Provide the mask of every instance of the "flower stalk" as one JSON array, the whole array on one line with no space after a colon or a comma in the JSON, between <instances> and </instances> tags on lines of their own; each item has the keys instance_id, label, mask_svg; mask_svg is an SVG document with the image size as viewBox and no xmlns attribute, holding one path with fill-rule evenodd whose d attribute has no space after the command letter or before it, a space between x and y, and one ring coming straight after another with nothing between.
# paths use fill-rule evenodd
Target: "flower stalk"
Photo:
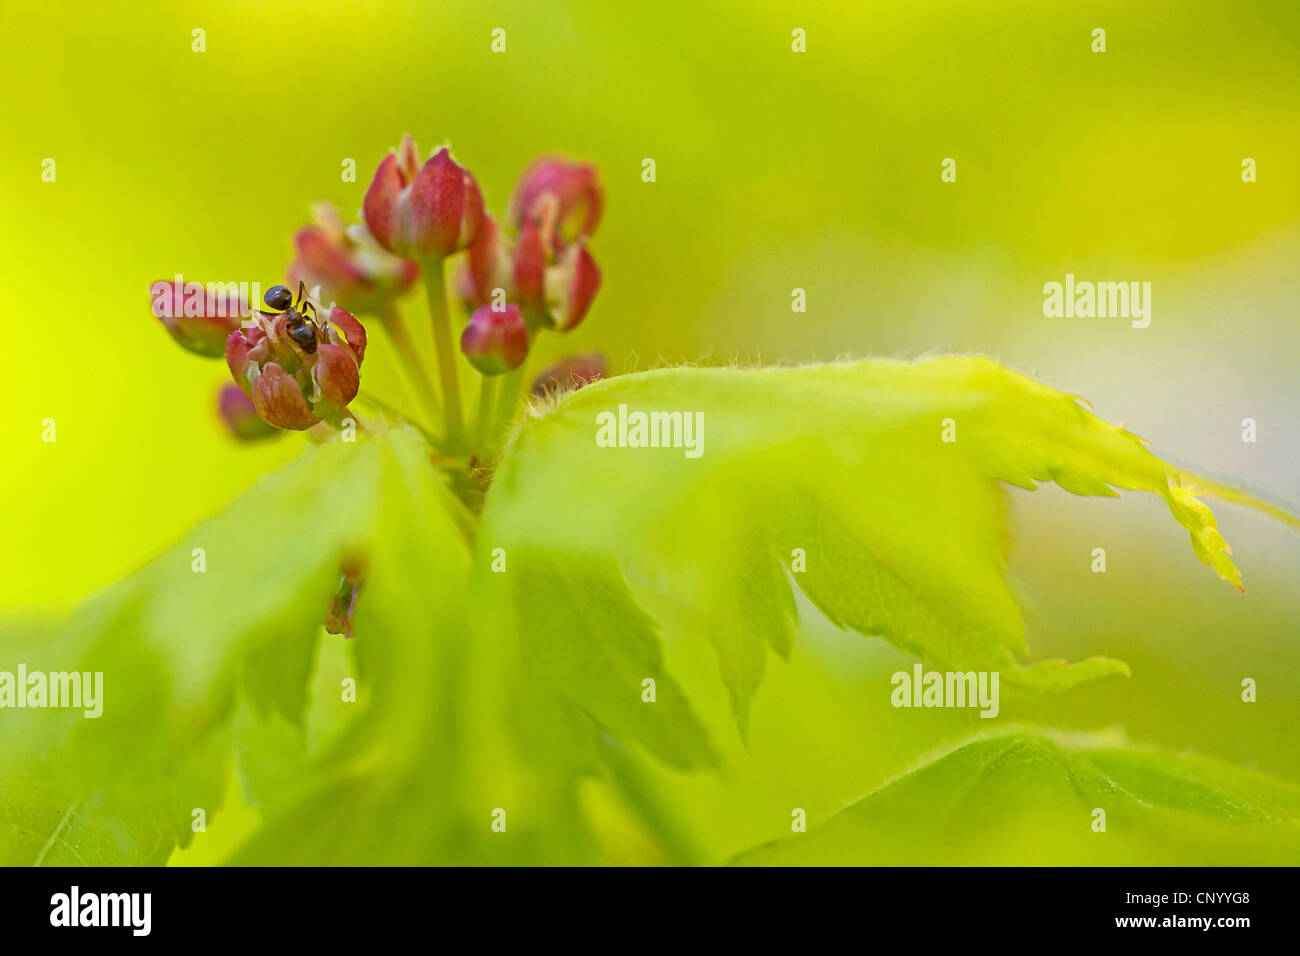
<instances>
[{"instance_id":1,"label":"flower stalk","mask_svg":"<svg viewBox=\"0 0 1300 956\"><path fill-rule=\"evenodd\" d=\"M480 398L473 445L475 453L482 459L488 458L492 449L491 443L495 432L497 396L498 398L500 376L482 375Z\"/></svg>"},{"instance_id":2,"label":"flower stalk","mask_svg":"<svg viewBox=\"0 0 1300 956\"><path fill-rule=\"evenodd\" d=\"M408 376L414 387L431 424L436 424L441 417L441 410L435 389L424 364L420 359L417 349L403 318L395 304L389 304L381 316L382 323L393 342L399 358Z\"/></svg>"},{"instance_id":3,"label":"flower stalk","mask_svg":"<svg viewBox=\"0 0 1300 956\"><path fill-rule=\"evenodd\" d=\"M514 423L527 373L527 358L518 368L502 376L503 380L498 393L495 432L492 443L494 447L500 444Z\"/></svg>"},{"instance_id":4,"label":"flower stalk","mask_svg":"<svg viewBox=\"0 0 1300 956\"><path fill-rule=\"evenodd\" d=\"M431 256L420 260L428 302L443 397L442 406L444 417L446 451L454 455L465 451L467 445L456 361L456 347L452 334L449 311L447 305L443 261L441 256Z\"/></svg>"},{"instance_id":5,"label":"flower stalk","mask_svg":"<svg viewBox=\"0 0 1300 956\"><path fill-rule=\"evenodd\" d=\"M442 462L469 475L465 489L483 497L501 441L516 421L529 382L525 364L540 335L569 333L584 319L601 284L601 274L587 244L602 216L604 195L595 166L544 155L524 171L502 220L489 214L476 178L442 146L425 158L409 134L379 162L362 202L361 222L347 223L335 207L322 203L313 206L312 221L293 234L294 256L285 273L288 285L274 285L263 298L263 308L207 300L198 284L158 281L150 287L154 315L183 347L201 356L226 358L234 385L225 389L220 407L224 425L241 439L295 429L316 440L341 427L358 392L367 332L354 315L372 315L384 324L427 429L402 411L384 411L419 427ZM423 276L437 364L437 384L397 305ZM581 355L568 357L544 371L531 390L536 396L585 384L604 372L603 363ZM461 397L457 349L482 377L473 421ZM446 260L459 254L453 291L470 316L459 336L453 335Z\"/></svg>"},{"instance_id":6,"label":"flower stalk","mask_svg":"<svg viewBox=\"0 0 1300 956\"><path fill-rule=\"evenodd\" d=\"M527 360L540 335L569 333L584 319L603 280L587 244L601 217L604 197L595 167L544 156L528 168L516 188L507 217L499 221L488 212L476 178L441 147L425 160L409 134L380 161L362 202L362 222L348 224L333 206L317 204L312 222L295 232L286 285L271 286L258 309L241 299L232 303L194 283L161 280L150 285L152 313L179 345L197 355L225 359L232 377L217 398L220 420L235 438L246 442L297 430L316 443L335 440L338 431L374 432L395 421L417 428L428 444L428 460L451 492L457 525L468 543L474 538L504 440L526 400ZM384 326L427 420L423 424L359 388L368 332L355 315L375 316ZM364 554L344 559L324 624L330 632L352 637L352 619L367 576ZM606 371L602 356L590 353L565 357L542 371L527 393L541 397L588 384ZM437 387L396 303L423 277L439 374ZM467 423L460 390L457 349L481 378L475 420ZM459 255L452 289L469 316L459 338L454 337L448 300L447 259ZM354 399L384 416L365 422L349 408Z\"/></svg>"}]
</instances>

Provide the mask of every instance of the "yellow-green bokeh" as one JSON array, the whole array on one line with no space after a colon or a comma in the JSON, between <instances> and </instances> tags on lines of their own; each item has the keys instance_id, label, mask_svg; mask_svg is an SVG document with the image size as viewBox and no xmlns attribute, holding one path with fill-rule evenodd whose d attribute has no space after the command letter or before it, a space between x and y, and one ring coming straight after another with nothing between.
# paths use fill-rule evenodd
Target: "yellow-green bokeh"
<instances>
[{"instance_id":1,"label":"yellow-green bokeh","mask_svg":"<svg viewBox=\"0 0 1300 956\"><path fill-rule=\"evenodd\" d=\"M1293 2L889 3L160 2L7 2L0 25L5 230L0 235L5 518L0 578L6 613L65 609L141 564L296 450L296 437L251 450L227 441L214 421L213 394L226 369L179 351L148 313L147 285L156 278L272 283L282 276L293 232L318 197L357 210L374 163L408 131L427 149L448 141L501 213L519 169L538 153L556 150L600 164L608 193L605 219L592 245L606 281L588 320L568 339L545 338L540 361L569 350L603 349L615 371L679 361L790 361L945 350L984 350L1093 402L1167 453L1292 505L1300 500L1300 338L1294 272L1300 257L1300 124L1296 114L1300 9ZM1050 488L1014 496L1019 543L1013 568L1028 602L1034 656L1116 655L1135 672L1008 715L1070 726L1124 725L1134 738L1187 746L1300 780L1297 536L1223 505L1218 514L1248 581L1244 599L1201 568L1157 501L1082 501ZM878 678L906 660L882 645L814 626L793 665L776 664L756 703L754 748L736 781L692 780L688 814L730 851L776 834L797 780L814 821L897 771L937 739L969 729L965 716L903 721L883 706ZM1043 318L1041 285L1064 276L1153 282L1153 324ZM366 363L365 388L397 403L412 402L387 342L378 336ZM729 731L705 642L671 651L699 688L716 683L719 735ZM1260 680L1259 703L1241 704L1236 688L1246 675ZM1088 554L1103 545L1111 557L1107 576L1090 574ZM1257 444L1239 440L1244 417L1260 423ZM807 290L808 312L790 312L792 288ZM957 159L957 183L939 181L943 158ZM791 29L807 30L807 53L791 52ZM1241 182L1242 158L1257 160L1258 182ZM1107 52L1092 53L1090 31L1107 29ZM507 52L491 52L491 30L506 29ZM425 339L423 307L413 298L406 307ZM191 51L192 29L206 30L206 53ZM43 159L56 160L57 182L41 182ZM340 179L345 158L358 163L357 183ZM645 157L656 159L657 182L640 179ZM45 418L57 422L57 442L40 441Z\"/></svg>"}]
</instances>

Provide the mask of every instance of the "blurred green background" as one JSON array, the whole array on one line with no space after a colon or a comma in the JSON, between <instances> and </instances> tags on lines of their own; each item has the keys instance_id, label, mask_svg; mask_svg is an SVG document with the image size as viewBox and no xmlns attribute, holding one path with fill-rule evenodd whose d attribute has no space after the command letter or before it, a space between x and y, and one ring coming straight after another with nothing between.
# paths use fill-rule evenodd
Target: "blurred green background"
<instances>
[{"instance_id":1,"label":"blurred green background","mask_svg":"<svg viewBox=\"0 0 1300 956\"><path fill-rule=\"evenodd\" d=\"M448 141L501 214L519 170L539 152L558 151L599 164L607 191L606 215L592 246L605 280L591 315L569 339L544 338L543 357L600 348L616 372L675 362L768 362L982 350L1093 403L1171 456L1288 505L1300 504L1300 375L1296 264L1300 259L1300 7L1293 3L674 3L226 2L6 3L0 19L5 201L2 383L5 412L3 610L11 616L65 609L135 568L297 450L292 437L250 451L219 432L212 399L225 367L181 352L148 313L148 283L180 273L193 280L278 282L290 257L290 237L318 197L355 212L379 157L410 131L425 150ZM1017 543L1012 570L1028 605L1033 658L1105 654L1127 660L1134 677L1100 682L1052 700L1004 704L1003 716L1077 728L1120 725L1135 739L1197 750L1300 782L1300 537L1229 505L1216 509L1247 580L1244 598L1201 567L1157 500L1081 500L1051 487L1014 495ZM804 606L805 636L790 664L774 663L756 701L751 750L738 744L707 642L670 648L671 659L732 751L730 777L673 778L674 811L717 859L788 831L790 806L805 806L813 823L905 768L925 749L978 727L973 714L890 709L887 674L911 662L882 643L836 632ZM1116 319L1044 319L1042 285L1069 272L1082 279L1151 281L1153 318L1146 330ZM376 337L365 388L413 406L386 340ZM181 858L215 860L253 817L237 808ZM611 854L634 862L654 855L611 820ZM336 641L323 656L321 681L344 664ZM1092 548L1108 549L1108 574L1090 573ZM1240 702L1241 678L1259 681L1258 703ZM1241 182L1242 158L1258 161L1258 183ZM943 158L957 160L957 183L939 181ZM1107 29L1107 52L1090 52L1093 28ZM1258 421L1258 442L1241 442L1244 417ZM807 313L790 311L794 287L807 290ZM506 29L507 52L491 53L491 30ZM807 53L791 52L792 29L807 31ZM39 440L44 418L57 421L58 442ZM656 159L657 182L641 182L643 158ZM192 29L206 30L206 53L191 52ZM44 158L57 161L57 182L41 182ZM356 160L357 183L340 180L344 159ZM406 306L423 337L422 305Z\"/></svg>"}]
</instances>

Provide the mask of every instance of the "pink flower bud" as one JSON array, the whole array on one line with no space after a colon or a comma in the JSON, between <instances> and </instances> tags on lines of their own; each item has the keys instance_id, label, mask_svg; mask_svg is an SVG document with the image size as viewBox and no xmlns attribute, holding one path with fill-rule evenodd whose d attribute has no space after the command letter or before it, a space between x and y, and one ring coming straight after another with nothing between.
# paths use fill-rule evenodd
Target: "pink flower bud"
<instances>
[{"instance_id":1,"label":"pink flower bud","mask_svg":"<svg viewBox=\"0 0 1300 956\"><path fill-rule=\"evenodd\" d=\"M470 265L467 260L459 263L454 273L452 283L452 294L464 307L467 311L471 312L481 304L478 299L478 294Z\"/></svg>"},{"instance_id":2,"label":"pink flower bud","mask_svg":"<svg viewBox=\"0 0 1300 956\"><path fill-rule=\"evenodd\" d=\"M259 416L269 424L283 429L304 430L324 419L335 424L359 390L359 371L367 345L364 327L349 313L333 304L327 312L313 301L314 312L291 310L274 314L257 312L249 326L231 333L226 344L226 357L235 383L250 397Z\"/></svg>"},{"instance_id":3,"label":"pink flower bud","mask_svg":"<svg viewBox=\"0 0 1300 956\"><path fill-rule=\"evenodd\" d=\"M599 351L565 356L541 371L532 383L531 392L534 396L541 397L553 393L579 389L603 377L607 370L607 364L604 356Z\"/></svg>"},{"instance_id":4,"label":"pink flower bud","mask_svg":"<svg viewBox=\"0 0 1300 956\"><path fill-rule=\"evenodd\" d=\"M484 213L481 193L473 176L453 161L444 146L415 173L420 155L413 139L407 135L396 153L389 154L381 161L364 199L363 214L370 231L382 247L399 256L414 259L447 256L470 245L477 235Z\"/></svg>"},{"instance_id":5,"label":"pink flower bud","mask_svg":"<svg viewBox=\"0 0 1300 956\"><path fill-rule=\"evenodd\" d=\"M247 395L251 397L252 374L256 369L256 361L250 357L250 342L244 331L237 329L230 333L226 341L226 358L235 384Z\"/></svg>"},{"instance_id":6,"label":"pink flower bud","mask_svg":"<svg viewBox=\"0 0 1300 956\"><path fill-rule=\"evenodd\" d=\"M345 338L345 343L350 349L354 355L356 364L359 368L363 361L367 343L367 336L364 327L353 315L336 305L332 305L329 314L329 322L340 330Z\"/></svg>"},{"instance_id":7,"label":"pink flower bud","mask_svg":"<svg viewBox=\"0 0 1300 956\"><path fill-rule=\"evenodd\" d=\"M297 380L280 366L273 363L264 367L252 385L252 398L257 412L264 421L279 428L294 430L304 430L321 421L313 412Z\"/></svg>"},{"instance_id":8,"label":"pink flower bud","mask_svg":"<svg viewBox=\"0 0 1300 956\"><path fill-rule=\"evenodd\" d=\"M317 360L314 367L313 377L320 390L322 399L338 410L345 408L355 397L359 388L359 368L351 351L342 346L332 345L319 345L317 352Z\"/></svg>"},{"instance_id":9,"label":"pink flower bud","mask_svg":"<svg viewBox=\"0 0 1300 956\"><path fill-rule=\"evenodd\" d=\"M491 305L483 306L474 311L462 335L460 348L472 364L484 375L498 375L519 367L527 356L529 348L529 332L519 307L509 302L498 312Z\"/></svg>"},{"instance_id":10,"label":"pink flower bud","mask_svg":"<svg viewBox=\"0 0 1300 956\"><path fill-rule=\"evenodd\" d=\"M159 280L150 285L151 310L178 343L187 350L206 357L219 357L223 354L226 340L229 334L240 325L241 317L248 312L248 304L239 294L227 295L224 286L211 292L202 283Z\"/></svg>"},{"instance_id":11,"label":"pink flower bud","mask_svg":"<svg viewBox=\"0 0 1300 956\"><path fill-rule=\"evenodd\" d=\"M513 221L520 227L530 219L543 226L548 246L558 249L594 233L603 211L603 192L595 167L586 164L574 163L555 156L544 156L534 161L523 174L515 190L511 208Z\"/></svg>"},{"instance_id":12,"label":"pink flower bud","mask_svg":"<svg viewBox=\"0 0 1300 956\"><path fill-rule=\"evenodd\" d=\"M579 242L565 250L556 265L547 270L546 281L546 297L551 319L557 332L567 332L577 326L585 316L601 284L601 274L584 241Z\"/></svg>"},{"instance_id":13,"label":"pink flower bud","mask_svg":"<svg viewBox=\"0 0 1300 956\"><path fill-rule=\"evenodd\" d=\"M218 416L233 437L244 442L252 442L279 435L280 431L260 419L252 399L232 382L226 382L219 388L217 402Z\"/></svg>"},{"instance_id":14,"label":"pink flower bud","mask_svg":"<svg viewBox=\"0 0 1300 956\"><path fill-rule=\"evenodd\" d=\"M496 289L502 289L508 294L512 284L512 256L502 240L497 222L491 215L485 215L476 239L468 248L468 254L456 276L456 293L468 306L471 311L479 306L488 304L492 301Z\"/></svg>"},{"instance_id":15,"label":"pink flower bud","mask_svg":"<svg viewBox=\"0 0 1300 956\"><path fill-rule=\"evenodd\" d=\"M289 288L296 288L300 280L308 286L319 286L323 298L336 300L352 312L383 314L394 299L408 291L419 277L418 263L392 255L381 247L362 222L345 227L336 209L328 203L318 203L313 210L314 223L299 230L294 238L297 255L287 272Z\"/></svg>"},{"instance_id":16,"label":"pink flower bud","mask_svg":"<svg viewBox=\"0 0 1300 956\"><path fill-rule=\"evenodd\" d=\"M545 318L546 308L546 280L547 256L541 229L534 221L528 220L523 225L516 244L513 263L511 299L519 304L532 325L549 324Z\"/></svg>"}]
</instances>

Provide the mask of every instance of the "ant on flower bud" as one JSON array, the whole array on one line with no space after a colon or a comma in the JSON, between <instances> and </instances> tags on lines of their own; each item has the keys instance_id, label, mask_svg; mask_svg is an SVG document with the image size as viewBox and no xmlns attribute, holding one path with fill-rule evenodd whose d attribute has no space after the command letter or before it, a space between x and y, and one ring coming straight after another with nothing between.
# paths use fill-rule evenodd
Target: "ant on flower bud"
<instances>
[{"instance_id":1,"label":"ant on flower bud","mask_svg":"<svg viewBox=\"0 0 1300 956\"><path fill-rule=\"evenodd\" d=\"M278 284L269 289L264 295L263 300L266 306L275 312L285 314L285 325L291 339L307 354L314 354L318 344L315 306L306 297L305 283L300 280L297 300L287 286ZM306 310L310 310L310 318L305 314Z\"/></svg>"}]
</instances>

